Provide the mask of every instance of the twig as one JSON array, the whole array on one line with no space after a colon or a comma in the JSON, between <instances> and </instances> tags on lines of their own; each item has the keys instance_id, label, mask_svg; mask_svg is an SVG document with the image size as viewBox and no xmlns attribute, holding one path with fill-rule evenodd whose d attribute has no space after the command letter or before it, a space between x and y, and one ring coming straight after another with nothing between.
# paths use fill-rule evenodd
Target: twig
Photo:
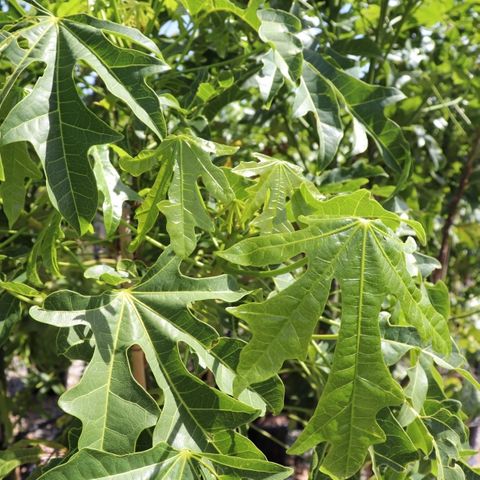
<instances>
[{"instance_id":1,"label":"twig","mask_svg":"<svg viewBox=\"0 0 480 480\"><path fill-rule=\"evenodd\" d=\"M473 165L480 155L480 127L476 132L474 139L472 148L465 164L463 168L458 188L456 192L449 203L448 212L442 231L442 238L440 250L438 257L441 267L433 272L432 277L433 283L445 278L447 272L450 249L450 231L453 225L458 212L459 204L464 195L469 184L470 178L473 172Z\"/></svg>"}]
</instances>

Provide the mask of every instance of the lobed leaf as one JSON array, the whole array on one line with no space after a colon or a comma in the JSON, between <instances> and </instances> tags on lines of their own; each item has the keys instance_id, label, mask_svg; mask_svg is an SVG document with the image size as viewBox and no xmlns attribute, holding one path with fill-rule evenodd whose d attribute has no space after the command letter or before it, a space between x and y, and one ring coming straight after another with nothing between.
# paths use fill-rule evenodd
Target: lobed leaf
<instances>
[{"instance_id":1,"label":"lobed leaf","mask_svg":"<svg viewBox=\"0 0 480 480\"><path fill-rule=\"evenodd\" d=\"M207 231L213 231L213 223L207 213L197 182L200 177L206 189L218 200L225 203L233 200L234 194L223 171L212 163L211 155L221 156L235 152L236 148L230 148L187 135L181 135L168 137L161 145L161 155L166 159L173 159L173 178L168 190L168 200L158 201L158 208L167 217L167 229L174 249L177 255L185 257L192 253L196 245L195 229L198 227Z\"/></svg>"},{"instance_id":2,"label":"lobed leaf","mask_svg":"<svg viewBox=\"0 0 480 480\"><path fill-rule=\"evenodd\" d=\"M305 180L302 175L300 167L289 162L277 159L260 154L253 154L260 162L243 162L231 171L245 178L258 177L256 183L247 189L249 197L243 213L243 221L251 217L261 207L263 212L252 221L251 225L257 227L262 233L285 232L291 231L292 227L287 218L286 205L287 201Z\"/></svg>"},{"instance_id":3,"label":"lobed leaf","mask_svg":"<svg viewBox=\"0 0 480 480\"><path fill-rule=\"evenodd\" d=\"M68 463L58 466L40 477L39 480L65 480L71 478L75 478L79 480L89 480L137 478L175 480L195 480L201 478L207 480L214 480L220 478L254 480L281 480L286 478L291 474L291 469L259 459L233 457L225 454L197 453L186 450L174 450L164 443L160 443L151 449L143 452L120 456L88 449L84 449L75 455Z\"/></svg>"},{"instance_id":4,"label":"lobed leaf","mask_svg":"<svg viewBox=\"0 0 480 480\"><path fill-rule=\"evenodd\" d=\"M398 189L402 187L409 175L412 161L410 156L408 144L399 126L385 116L384 111L385 105L402 99L403 95L396 89L370 85L348 74L313 48L303 46L300 37L301 23L294 15L280 10L266 9L258 12L262 23L259 29L259 37L272 46L273 55L263 57L264 69L260 77L263 98L270 99L273 87L278 91L279 73L295 90L295 97L293 107L294 116L302 117L309 112L313 112L319 141L319 168L324 169L333 160L343 136L343 128L340 116L340 104L353 118L356 136L362 127L361 143L365 144L364 131L373 139L388 166L399 179ZM354 150L358 150L358 145L354 145Z\"/></svg>"},{"instance_id":5,"label":"lobed leaf","mask_svg":"<svg viewBox=\"0 0 480 480\"><path fill-rule=\"evenodd\" d=\"M27 145L23 142L6 145L0 148L0 162L3 163L4 175L3 182L0 186L0 197L3 203L3 209L8 220L9 226L12 227L19 217L24 206L26 197L25 178L29 178L35 180L41 178L41 173L37 165L31 158L28 152Z\"/></svg>"},{"instance_id":6,"label":"lobed leaf","mask_svg":"<svg viewBox=\"0 0 480 480\"><path fill-rule=\"evenodd\" d=\"M382 303L388 294L396 297L407 321L416 328L425 342L430 342L435 350L445 354L450 350L449 334L445 318L433 308L426 293L417 287L407 270L402 243L383 222L397 227L401 219L361 192L317 203L317 213L303 219L307 227L291 233L279 233L243 240L218 255L236 264L261 266L280 263L304 252L308 259L308 270L290 286L263 302L246 304L230 309L233 314L247 322L253 335L251 341L242 351L238 371L237 389L241 390L245 385L268 378L279 370L285 360L293 358L304 359L319 316L323 312L333 278L339 282L342 298L342 320L331 372L312 419L291 449L291 453L301 453L323 441L332 444L321 467L324 471L344 479L353 474L362 466L369 445L385 441L385 435L376 421L376 414L383 408L401 403L403 396L401 389L392 379L383 359L378 317Z\"/></svg>"},{"instance_id":7,"label":"lobed leaf","mask_svg":"<svg viewBox=\"0 0 480 480\"><path fill-rule=\"evenodd\" d=\"M120 223L122 217L123 203L128 200L140 200L139 195L122 182L118 173L111 163L109 157L109 151L106 145L92 147L91 154L94 160L94 172L98 187L103 196L103 201L102 206L105 229L108 236L113 235Z\"/></svg>"},{"instance_id":8,"label":"lobed leaf","mask_svg":"<svg viewBox=\"0 0 480 480\"><path fill-rule=\"evenodd\" d=\"M44 308L32 307L31 314L36 320L60 327L86 325L92 330L95 341L94 354L79 384L64 394L60 400L61 407L82 421L83 427L79 441L79 448L93 448L116 453L128 453L133 451L139 434L145 429L155 425L154 443L165 442L176 448L188 448L195 451L218 451L214 438L217 433L234 429L258 416L259 410L210 387L187 371L180 357L178 343L183 342L208 363L216 362L217 366L211 370L217 375L219 359L218 352L212 360L208 349L217 338L216 332L206 324L193 318L187 308L192 302L209 299L236 301L245 294L236 290L227 276L198 279L183 276L179 271L180 260L167 250L147 273L139 285L131 289L111 291L97 297L87 297L67 291L54 293L46 299ZM164 403L160 416L156 403L133 378L129 367L128 352L133 345L138 345L143 351L157 383L163 391ZM243 400L254 399L254 405L264 407L259 395L252 390ZM226 361L222 374L229 365Z\"/></svg>"},{"instance_id":9,"label":"lobed leaf","mask_svg":"<svg viewBox=\"0 0 480 480\"><path fill-rule=\"evenodd\" d=\"M97 189L94 175L87 156L90 147L117 141L122 137L85 107L78 95L73 77L73 70L79 61L85 62L97 72L109 90L128 105L136 116L161 138L165 135L166 128L157 96L145 82L145 77L165 70L167 66L158 53L150 55L135 49L120 48L107 38L106 33L117 33L135 43L142 42L145 38L131 29L84 15L76 15L69 17L40 16L36 21L10 36L4 53L16 67L0 93L0 108L5 105L14 85L22 73L29 65L40 62L46 65L44 72L29 94L9 111L0 127L0 145L26 141L32 144L41 160L45 173L51 201L68 222L81 234L85 233L97 207ZM27 48L20 47L17 38L25 39L29 44Z\"/></svg>"}]
</instances>

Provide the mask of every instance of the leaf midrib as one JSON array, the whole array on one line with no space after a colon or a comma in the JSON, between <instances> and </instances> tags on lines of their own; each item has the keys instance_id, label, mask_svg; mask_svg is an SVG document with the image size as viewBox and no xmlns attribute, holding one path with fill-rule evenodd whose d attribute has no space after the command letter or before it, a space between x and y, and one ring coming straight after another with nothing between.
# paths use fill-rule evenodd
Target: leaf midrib
<instances>
[{"instance_id":1,"label":"leaf midrib","mask_svg":"<svg viewBox=\"0 0 480 480\"><path fill-rule=\"evenodd\" d=\"M114 342L113 341L111 356L112 354L111 361L109 367L107 381L105 385L107 386L107 392L105 404L105 409L103 426L102 433L101 445L102 451L104 448L104 444L107 428L107 424L109 405L109 398L111 390L111 386L113 375L114 357L114 353L117 349L117 346L120 334L122 324L122 320L125 306L125 299L122 299L120 310L119 319L120 319L117 323L117 329L115 333Z\"/></svg>"},{"instance_id":2,"label":"leaf midrib","mask_svg":"<svg viewBox=\"0 0 480 480\"><path fill-rule=\"evenodd\" d=\"M354 372L353 378L354 378L351 396L350 409L349 436L347 452L347 471L351 471L350 461L352 457L353 425L354 427L354 411L355 409L354 400L356 396L357 381L359 381L358 372L359 368L358 365L359 357L358 352L360 351L361 335L363 316L364 275L365 273L366 249L368 225L363 225L362 251L360 265L359 291L358 296L359 301L358 308L357 328L356 337L356 350Z\"/></svg>"},{"instance_id":3,"label":"leaf midrib","mask_svg":"<svg viewBox=\"0 0 480 480\"><path fill-rule=\"evenodd\" d=\"M150 116L148 113L139 103L137 99L135 99L115 73L111 66L107 65L97 53L96 51L90 48L88 44L84 43L69 27L68 29L68 24L62 22L62 27L67 30L69 34L73 36L77 42L85 48L93 57L97 59L108 72L108 73L125 92L128 96L130 101L136 105L146 113L149 118ZM150 119L152 123L148 126L158 135L160 139L163 138L157 126L154 121ZM128 67L139 66L137 67L143 68L148 67L148 65L142 64L137 65L132 63ZM123 48L118 46L114 46L117 48L123 50L127 50ZM127 68L126 66L122 68ZM160 104L158 108L160 109ZM145 84L147 87L149 86Z\"/></svg>"},{"instance_id":4,"label":"leaf midrib","mask_svg":"<svg viewBox=\"0 0 480 480\"><path fill-rule=\"evenodd\" d=\"M321 234L308 237L299 238L298 240L291 240L293 241L283 243L280 247L284 248L304 242L308 242L317 240L340 233L349 229L360 223L355 221L346 225L337 228L328 232L322 233ZM268 250L272 248L272 245L268 245L266 246L261 246L255 249L255 253L258 253L260 251ZM273 234L276 235L284 235L283 233ZM241 255L232 254L236 256L240 256Z\"/></svg>"},{"instance_id":5,"label":"leaf midrib","mask_svg":"<svg viewBox=\"0 0 480 480\"><path fill-rule=\"evenodd\" d=\"M170 390L174 393L175 398L179 401L185 411L199 430L204 433L205 437L207 437L207 441L220 453L221 453L216 446L210 437L210 434L204 430L204 428L199 424L194 415L192 415L189 408L184 402L182 397L176 388L175 384L172 380L168 372L164 367L162 363L159 360L158 365L166 380ZM138 320L147 338L154 353L156 352L152 338L142 319L142 318L133 301L129 298L128 300L131 306L134 310ZM194 442L197 442L196 438ZM175 343L176 346L176 342L171 342Z\"/></svg>"},{"instance_id":6,"label":"leaf midrib","mask_svg":"<svg viewBox=\"0 0 480 480\"><path fill-rule=\"evenodd\" d=\"M54 79L55 77L55 92L57 104L58 124L59 124L60 136L59 140L62 149L63 155L62 159L70 189L70 196L73 202L75 213L77 218L75 219L78 224L79 230L81 230L81 226L79 210L77 204L75 191L73 187L68 166L66 159L67 158L64 141L63 128L63 123L61 111L61 107L59 89L59 80L58 76L60 59L59 51L60 43L60 35L58 23L55 23L56 32L57 36Z\"/></svg>"}]
</instances>

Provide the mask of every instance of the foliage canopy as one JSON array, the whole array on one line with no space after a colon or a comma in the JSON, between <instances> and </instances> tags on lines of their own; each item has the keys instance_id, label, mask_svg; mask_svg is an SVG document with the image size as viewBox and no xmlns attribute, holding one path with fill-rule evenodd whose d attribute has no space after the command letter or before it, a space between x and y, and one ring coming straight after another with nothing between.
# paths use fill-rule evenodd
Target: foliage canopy
<instances>
[{"instance_id":1,"label":"foliage canopy","mask_svg":"<svg viewBox=\"0 0 480 480\"><path fill-rule=\"evenodd\" d=\"M308 461L311 480L352 478L468 480L480 476L471 463L468 426L480 412L479 384L475 376L480 338L474 327L478 269L472 269L471 251L479 244L476 161L480 156L479 104L478 48L480 11L475 1L338 2L201 0L64 2L1 1L0 186L0 343L4 365L21 361L30 368L23 391L32 395L31 382L39 391L40 404L54 394L60 409L53 439L24 439L11 418L29 413L28 401L14 405L7 375L0 382L0 478L6 478L22 465L37 464L29 478L255 479L276 480L290 478L294 458ZM261 418L285 419L294 434L281 440L285 465L270 460L249 435L254 429L270 439ZM62 377L78 360L87 366L78 382L66 391ZM44 462L43 449L56 451L55 459Z\"/></svg>"}]
</instances>

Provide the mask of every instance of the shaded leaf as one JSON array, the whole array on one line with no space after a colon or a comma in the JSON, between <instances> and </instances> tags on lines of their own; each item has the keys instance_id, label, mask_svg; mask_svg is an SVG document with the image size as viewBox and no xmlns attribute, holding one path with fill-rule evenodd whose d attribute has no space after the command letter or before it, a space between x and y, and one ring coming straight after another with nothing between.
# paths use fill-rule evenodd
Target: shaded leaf
<instances>
[{"instance_id":1,"label":"shaded leaf","mask_svg":"<svg viewBox=\"0 0 480 480\"><path fill-rule=\"evenodd\" d=\"M24 206L26 193L25 184L25 178L36 179L41 178L41 173L39 169L28 153L27 147L25 143L14 143L0 148L0 155L4 170L4 182L0 186L0 198L2 199L4 212L7 217L10 227L16 222Z\"/></svg>"},{"instance_id":2,"label":"shaded leaf","mask_svg":"<svg viewBox=\"0 0 480 480\"><path fill-rule=\"evenodd\" d=\"M278 90L282 83L279 77L283 76L287 82L294 85L299 84L295 91L295 97L293 107L293 116L302 117L309 112L313 113L319 138L319 155L321 167L326 166L334 157L343 134L339 111L339 106L331 85L322 77L316 74L316 70L314 66L304 61L302 53L303 49L302 42L297 35L301 30L301 22L294 16L285 12L269 9L258 12L262 22L259 32L260 38L273 47L272 53L267 53L262 59L264 64L259 85L263 98L269 100Z\"/></svg>"},{"instance_id":3,"label":"shaded leaf","mask_svg":"<svg viewBox=\"0 0 480 480\"><path fill-rule=\"evenodd\" d=\"M384 331L383 346L384 354L389 358L388 365L396 363L405 353L413 349L417 350L427 357L431 358L439 367L448 370L453 370L474 386L475 388L480 389L480 382L473 376L471 372L464 368L467 364L466 359L462 356L454 342L452 342L451 352L447 355L434 351L428 346L428 342L423 342L415 330L409 327L390 326Z\"/></svg>"},{"instance_id":4,"label":"shaded leaf","mask_svg":"<svg viewBox=\"0 0 480 480\"><path fill-rule=\"evenodd\" d=\"M353 151L358 152L365 149L364 133L359 130L360 124L375 142L388 166L399 179L398 189L402 187L409 174L412 163L408 145L399 126L385 116L384 108L387 104L403 99L403 94L396 89L370 85L350 75L312 48L304 48L300 39L301 22L291 14L280 10L266 9L259 13L262 22L259 32L260 37L274 48L274 55L264 69L262 88L264 98L269 96L273 85L278 82L276 70L272 66L272 60L287 82L296 87L293 113L297 116L303 116L308 112L313 112L319 139L319 168L324 169L334 158L343 135L343 128L339 113L339 104L343 106L358 124L354 125L357 137L361 135L360 147L358 137ZM269 84L265 81L270 78Z\"/></svg>"},{"instance_id":5,"label":"shaded leaf","mask_svg":"<svg viewBox=\"0 0 480 480\"><path fill-rule=\"evenodd\" d=\"M36 446L30 446L23 444L26 442L18 442L7 449L0 452L0 478L5 478L14 470L21 465L35 463L39 462L41 457L42 451L40 447Z\"/></svg>"},{"instance_id":6,"label":"shaded leaf","mask_svg":"<svg viewBox=\"0 0 480 480\"><path fill-rule=\"evenodd\" d=\"M49 228L44 229L39 233L37 238L28 257L26 274L29 282L38 287L44 285L39 273L40 263L40 258L47 271L58 278L62 276L58 265L57 246L57 240L64 239L64 234L61 227L61 217L55 210L47 218L45 223L49 225Z\"/></svg>"},{"instance_id":7,"label":"shaded leaf","mask_svg":"<svg viewBox=\"0 0 480 480\"><path fill-rule=\"evenodd\" d=\"M127 172L136 177L144 173L153 169L158 163L158 154L156 149L150 150L142 150L137 156L133 157L120 147L113 144L109 146L118 154L120 167Z\"/></svg>"},{"instance_id":8,"label":"shaded leaf","mask_svg":"<svg viewBox=\"0 0 480 480\"><path fill-rule=\"evenodd\" d=\"M21 317L20 304L19 300L11 295L5 292L0 294L0 346L2 346L8 339L11 330L16 323L20 321Z\"/></svg>"},{"instance_id":9,"label":"shaded leaf","mask_svg":"<svg viewBox=\"0 0 480 480\"><path fill-rule=\"evenodd\" d=\"M242 340L223 337L208 351L197 350L197 354L204 365L212 371L215 377L217 384L221 390L229 394L233 395L233 387L236 376L236 371L240 357L240 353L245 344ZM274 414L279 414L283 407L284 387L279 377L275 376L260 383L253 384L250 389L246 389L239 395L238 399L261 410L264 415L267 406Z\"/></svg>"},{"instance_id":10,"label":"shaded leaf","mask_svg":"<svg viewBox=\"0 0 480 480\"><path fill-rule=\"evenodd\" d=\"M21 295L28 297L35 297L41 294L34 288L29 286L24 283L19 282L15 281L0 281L0 289L3 289L8 292Z\"/></svg>"},{"instance_id":11,"label":"shaded leaf","mask_svg":"<svg viewBox=\"0 0 480 480\"><path fill-rule=\"evenodd\" d=\"M398 422L391 410L387 409L379 414L378 421L380 426L386 435L386 442L381 444L375 445L374 450L376 463L379 465L385 465L393 469L398 472L402 472L406 470L408 463L415 461L419 458L417 448L408 435Z\"/></svg>"}]
</instances>

